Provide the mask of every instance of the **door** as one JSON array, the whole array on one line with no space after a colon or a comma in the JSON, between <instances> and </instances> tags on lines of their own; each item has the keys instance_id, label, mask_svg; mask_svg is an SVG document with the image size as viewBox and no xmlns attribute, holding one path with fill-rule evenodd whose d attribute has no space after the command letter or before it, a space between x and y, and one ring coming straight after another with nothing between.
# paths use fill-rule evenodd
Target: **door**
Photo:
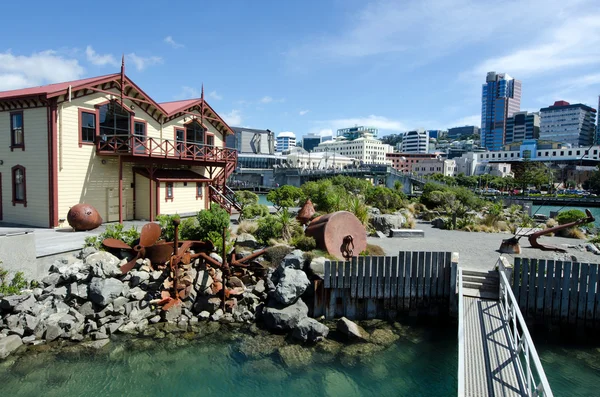
<instances>
[{"instance_id":1,"label":"door","mask_svg":"<svg viewBox=\"0 0 600 397\"><path fill-rule=\"evenodd\" d=\"M146 136L147 136L146 126L146 122L134 121L134 147L135 145L134 152L136 154L147 154Z\"/></svg>"},{"instance_id":2,"label":"door","mask_svg":"<svg viewBox=\"0 0 600 397\"><path fill-rule=\"evenodd\" d=\"M107 222L114 222L119 221L119 201L118 188L107 188ZM127 200L125 194L123 196L122 209L123 207L123 214L124 220L127 216Z\"/></svg>"}]
</instances>

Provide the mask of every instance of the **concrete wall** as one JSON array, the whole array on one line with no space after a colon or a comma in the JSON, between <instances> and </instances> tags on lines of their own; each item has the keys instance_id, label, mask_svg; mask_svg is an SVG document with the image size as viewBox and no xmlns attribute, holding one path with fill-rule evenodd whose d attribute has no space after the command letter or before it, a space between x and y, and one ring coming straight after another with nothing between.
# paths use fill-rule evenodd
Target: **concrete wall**
<instances>
[{"instance_id":1,"label":"concrete wall","mask_svg":"<svg viewBox=\"0 0 600 397\"><path fill-rule=\"evenodd\" d=\"M17 272L22 271L28 280L35 279L39 279L45 276L45 269L37 264L36 259L36 255L35 240L33 231L20 230L16 230L8 234L0 235L0 260L2 261L0 267L10 272L9 280Z\"/></svg>"}]
</instances>

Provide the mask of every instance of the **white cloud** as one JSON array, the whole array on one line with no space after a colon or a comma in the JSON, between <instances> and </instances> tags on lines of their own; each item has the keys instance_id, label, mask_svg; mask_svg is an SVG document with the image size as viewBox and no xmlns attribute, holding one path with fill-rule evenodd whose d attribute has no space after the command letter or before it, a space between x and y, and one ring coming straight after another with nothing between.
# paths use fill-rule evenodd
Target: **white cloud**
<instances>
[{"instance_id":1,"label":"white cloud","mask_svg":"<svg viewBox=\"0 0 600 397\"><path fill-rule=\"evenodd\" d=\"M136 55L135 53L131 53L126 55L126 62L128 61L132 62L138 71L143 71L146 67L162 63L163 61L161 57L155 56L144 57Z\"/></svg>"},{"instance_id":2,"label":"white cloud","mask_svg":"<svg viewBox=\"0 0 600 397\"><path fill-rule=\"evenodd\" d=\"M195 88L188 86L182 86L181 88L181 92L173 98L180 100L178 99L187 99L200 98L201 94L200 91Z\"/></svg>"},{"instance_id":3,"label":"white cloud","mask_svg":"<svg viewBox=\"0 0 600 397\"><path fill-rule=\"evenodd\" d=\"M217 100L221 100L223 99L222 95L220 95L215 91L211 91L208 96L213 99Z\"/></svg>"},{"instance_id":4,"label":"white cloud","mask_svg":"<svg viewBox=\"0 0 600 397\"><path fill-rule=\"evenodd\" d=\"M300 112L299 110L299 115L302 116L307 115L305 114L309 113L310 110L301 110Z\"/></svg>"},{"instance_id":5,"label":"white cloud","mask_svg":"<svg viewBox=\"0 0 600 397\"><path fill-rule=\"evenodd\" d=\"M112 54L106 54L102 55L97 53L92 47L88 45L85 52L87 61L97 66L104 66L108 65L118 67L119 63Z\"/></svg>"},{"instance_id":6,"label":"white cloud","mask_svg":"<svg viewBox=\"0 0 600 397\"><path fill-rule=\"evenodd\" d=\"M327 129L334 130L350 127L355 125L359 125L373 127L383 130L392 131L404 131L408 130L405 124L397 120L393 120L382 116L370 115L366 117L339 119L320 121L318 123L327 127Z\"/></svg>"},{"instance_id":7,"label":"white cloud","mask_svg":"<svg viewBox=\"0 0 600 397\"><path fill-rule=\"evenodd\" d=\"M227 113L221 114L221 116L229 126L237 126L241 124L242 122L242 118L240 110L234 109Z\"/></svg>"},{"instance_id":8,"label":"white cloud","mask_svg":"<svg viewBox=\"0 0 600 397\"><path fill-rule=\"evenodd\" d=\"M273 102L273 98L269 96L263 96L265 97L261 98L259 102L261 103L265 103L265 104Z\"/></svg>"},{"instance_id":9,"label":"white cloud","mask_svg":"<svg viewBox=\"0 0 600 397\"><path fill-rule=\"evenodd\" d=\"M173 36L166 36L163 41L168 44L172 46L174 48L183 48L184 46L185 45L176 42L172 37Z\"/></svg>"},{"instance_id":10,"label":"white cloud","mask_svg":"<svg viewBox=\"0 0 600 397\"><path fill-rule=\"evenodd\" d=\"M322 137L333 137L334 133L335 132L331 129L322 129L318 131L317 134L318 135Z\"/></svg>"},{"instance_id":11,"label":"white cloud","mask_svg":"<svg viewBox=\"0 0 600 397\"><path fill-rule=\"evenodd\" d=\"M56 51L50 50L34 53L29 56L23 55L14 55L10 50L5 52L0 52L0 90L8 90L74 80L81 78L85 71L76 59L71 59L58 55Z\"/></svg>"}]
</instances>

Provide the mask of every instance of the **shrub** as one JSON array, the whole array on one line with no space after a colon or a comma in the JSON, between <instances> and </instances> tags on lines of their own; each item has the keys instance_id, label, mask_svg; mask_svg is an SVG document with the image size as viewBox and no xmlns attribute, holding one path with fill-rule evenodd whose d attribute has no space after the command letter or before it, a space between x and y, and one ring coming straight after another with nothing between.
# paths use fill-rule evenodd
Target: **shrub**
<instances>
[{"instance_id":1,"label":"shrub","mask_svg":"<svg viewBox=\"0 0 600 397\"><path fill-rule=\"evenodd\" d=\"M26 289L28 286L27 280L25 278L23 272L16 272L10 282L8 282L8 271L0 267L0 294L7 295L12 295L19 294L21 290Z\"/></svg>"},{"instance_id":2,"label":"shrub","mask_svg":"<svg viewBox=\"0 0 600 397\"><path fill-rule=\"evenodd\" d=\"M263 217L258 220L258 226L256 231L255 236L259 242L263 244L267 244L270 239L279 238L282 234L282 225L274 215L268 215Z\"/></svg>"},{"instance_id":3,"label":"shrub","mask_svg":"<svg viewBox=\"0 0 600 397\"><path fill-rule=\"evenodd\" d=\"M255 234L256 231L259 225L255 222L244 220L245 221L241 221L238 227L237 232L239 234L244 233Z\"/></svg>"},{"instance_id":4,"label":"shrub","mask_svg":"<svg viewBox=\"0 0 600 397\"><path fill-rule=\"evenodd\" d=\"M270 262L273 267L277 267L281 263L285 256L292 252L293 248L286 245L277 245L275 246L269 247L265 253L265 259Z\"/></svg>"},{"instance_id":5,"label":"shrub","mask_svg":"<svg viewBox=\"0 0 600 397\"><path fill-rule=\"evenodd\" d=\"M179 238L186 240L191 240L195 239L196 231L198 225L197 218L193 217L194 218L187 218L181 221L179 228Z\"/></svg>"},{"instance_id":6,"label":"shrub","mask_svg":"<svg viewBox=\"0 0 600 397\"><path fill-rule=\"evenodd\" d=\"M392 212L404 207L405 195L383 186L378 186L376 187L372 187L366 192L365 199L366 203L379 209L383 212Z\"/></svg>"},{"instance_id":7,"label":"shrub","mask_svg":"<svg viewBox=\"0 0 600 397\"><path fill-rule=\"evenodd\" d=\"M253 204L244 208L242 212L242 219L250 219L259 217L263 217L269 214L269 210L267 206L263 204Z\"/></svg>"},{"instance_id":8,"label":"shrub","mask_svg":"<svg viewBox=\"0 0 600 397\"><path fill-rule=\"evenodd\" d=\"M570 210L564 211L559 213L556 219L560 225L566 224L569 223L576 221L580 219L586 218L586 214L582 211L576 209L572 209Z\"/></svg>"},{"instance_id":9,"label":"shrub","mask_svg":"<svg viewBox=\"0 0 600 397\"><path fill-rule=\"evenodd\" d=\"M161 237L167 241L174 241L174 230L173 219L180 219L180 216L178 214L170 215L162 214L157 216L156 220L158 221L162 229Z\"/></svg>"},{"instance_id":10,"label":"shrub","mask_svg":"<svg viewBox=\"0 0 600 397\"><path fill-rule=\"evenodd\" d=\"M281 187L270 191L267 196L267 200L273 203L276 208L280 209L285 209L297 206L299 202L303 199L304 195L302 189L289 185L285 185Z\"/></svg>"},{"instance_id":11,"label":"shrub","mask_svg":"<svg viewBox=\"0 0 600 397\"><path fill-rule=\"evenodd\" d=\"M365 226L368 222L369 216L368 209L367 205L358 197L353 196L349 196L347 200L347 209L355 215L360 222Z\"/></svg>"},{"instance_id":12,"label":"shrub","mask_svg":"<svg viewBox=\"0 0 600 397\"><path fill-rule=\"evenodd\" d=\"M362 256L385 256L385 252L382 247L372 244L367 244L367 248L358 255Z\"/></svg>"},{"instance_id":13,"label":"shrub","mask_svg":"<svg viewBox=\"0 0 600 397\"><path fill-rule=\"evenodd\" d=\"M245 218L245 210L247 206L257 205L258 201L258 195L252 192L248 191L240 191L235 193L235 198L237 202L241 209L240 215L240 219Z\"/></svg>"},{"instance_id":14,"label":"shrub","mask_svg":"<svg viewBox=\"0 0 600 397\"><path fill-rule=\"evenodd\" d=\"M316 242L314 238L313 237L305 236L299 236L293 239L292 238L291 244L298 249L302 250L303 251L310 251L316 248Z\"/></svg>"},{"instance_id":15,"label":"shrub","mask_svg":"<svg viewBox=\"0 0 600 397\"><path fill-rule=\"evenodd\" d=\"M120 240L131 246L135 245L135 244L139 238L140 234L136 227L132 226L130 229L124 230L123 224L111 224L107 225L105 231L101 233L97 236L89 236L84 239L84 247L91 246L97 249L101 249L103 240L108 238L112 238Z\"/></svg>"}]
</instances>

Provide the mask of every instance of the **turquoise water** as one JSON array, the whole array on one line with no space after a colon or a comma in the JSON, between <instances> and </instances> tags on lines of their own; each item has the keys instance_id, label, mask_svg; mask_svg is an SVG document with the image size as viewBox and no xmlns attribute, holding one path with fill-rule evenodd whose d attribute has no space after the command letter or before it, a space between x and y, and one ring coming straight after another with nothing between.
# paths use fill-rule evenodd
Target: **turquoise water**
<instances>
[{"instance_id":1,"label":"turquoise water","mask_svg":"<svg viewBox=\"0 0 600 397\"><path fill-rule=\"evenodd\" d=\"M322 345L315 347L298 347L297 360L284 359L276 348L264 349L261 341L274 337L219 331L195 340L187 340L181 333L176 337L169 335L164 340L116 338L105 349L95 352L63 347L59 354L46 351L30 352L18 358L12 357L0 362L1 395L12 396L162 396L221 396L228 395L259 396L344 396L456 396L457 350L455 326L429 327L402 326L401 338L389 348L371 355L349 356ZM539 345L538 350L555 396L597 396L600 376L600 348L557 347L550 345ZM276 346L289 346L281 336L274 336Z\"/></svg>"},{"instance_id":2,"label":"turquoise water","mask_svg":"<svg viewBox=\"0 0 600 397\"><path fill-rule=\"evenodd\" d=\"M259 194L258 197L259 197L258 204L263 204L268 206L272 206L274 204L267 200L267 199L265 194Z\"/></svg>"},{"instance_id":3,"label":"turquoise water","mask_svg":"<svg viewBox=\"0 0 600 397\"><path fill-rule=\"evenodd\" d=\"M532 214L538 213L549 216L551 211L564 211L572 209L577 209L585 212L585 209L589 209L592 214L596 219L595 223L596 227L600 227L600 208L594 207L580 207L570 206L566 207L560 206L553 206L543 205L543 206L532 204Z\"/></svg>"}]
</instances>

